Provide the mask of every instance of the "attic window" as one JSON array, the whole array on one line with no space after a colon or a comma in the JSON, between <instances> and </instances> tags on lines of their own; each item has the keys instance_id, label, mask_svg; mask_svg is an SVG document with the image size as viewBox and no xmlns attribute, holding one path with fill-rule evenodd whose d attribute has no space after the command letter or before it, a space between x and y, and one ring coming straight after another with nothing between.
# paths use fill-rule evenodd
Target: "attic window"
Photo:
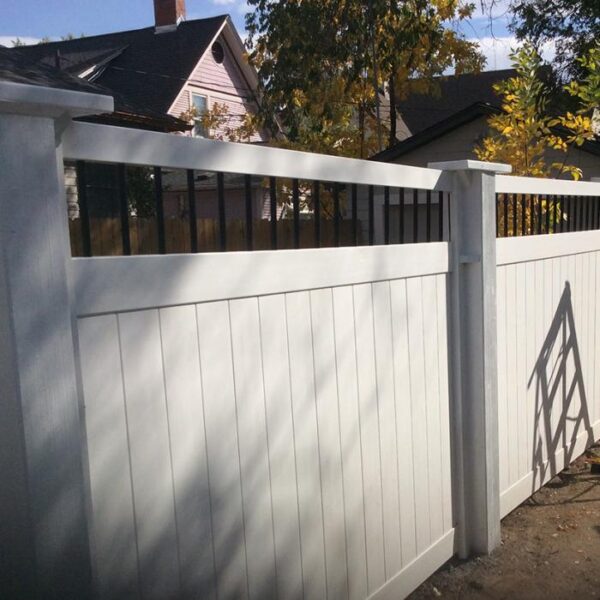
<instances>
[{"instance_id":1,"label":"attic window","mask_svg":"<svg viewBox=\"0 0 600 600\"><path fill-rule=\"evenodd\" d=\"M219 64L223 63L224 57L224 51L223 47L219 42L215 42L212 47L212 55L216 63Z\"/></svg>"}]
</instances>

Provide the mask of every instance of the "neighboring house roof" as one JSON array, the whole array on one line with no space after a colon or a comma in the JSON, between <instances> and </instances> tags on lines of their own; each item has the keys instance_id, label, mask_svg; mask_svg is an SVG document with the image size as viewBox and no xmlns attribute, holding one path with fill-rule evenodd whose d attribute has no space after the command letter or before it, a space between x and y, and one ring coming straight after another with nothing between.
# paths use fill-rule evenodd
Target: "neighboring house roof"
<instances>
[{"instance_id":1,"label":"neighboring house roof","mask_svg":"<svg viewBox=\"0 0 600 600\"><path fill-rule=\"evenodd\" d=\"M36 62L63 69L69 73L79 75L93 69L85 75L91 78L94 82L118 93L132 102L159 113L166 114L194 69L215 38L229 20L227 15L205 19L184 21L171 30L157 33L154 26L141 29L80 38L18 48L29 58Z\"/></svg>"},{"instance_id":2,"label":"neighboring house roof","mask_svg":"<svg viewBox=\"0 0 600 600\"><path fill-rule=\"evenodd\" d=\"M501 108L485 102L476 102L449 115L449 116L409 137L390 148L372 156L370 160L381 162L393 162L409 152L432 142L444 135L453 131L479 118L501 113ZM594 141L586 140L580 149L600 157L600 141ZM552 130L559 135L567 132L563 128L556 127Z\"/></svg>"},{"instance_id":3,"label":"neighboring house roof","mask_svg":"<svg viewBox=\"0 0 600 600\"><path fill-rule=\"evenodd\" d=\"M397 109L409 131L413 136L452 116L477 104L500 105L499 99L493 88L494 84L516 75L516 71L512 69L438 77L434 81L434 90L426 92L415 91L409 94L407 98L397 102ZM411 86L417 90L422 88L422 82L414 81Z\"/></svg>"},{"instance_id":4,"label":"neighboring house roof","mask_svg":"<svg viewBox=\"0 0 600 600\"><path fill-rule=\"evenodd\" d=\"M43 62L39 62L27 52L23 52L24 47L10 49L2 47L0 51L0 80L54 88L113 96L115 104L115 113L80 119L89 121L117 125L129 125L137 127L163 131L181 131L189 129L189 125L178 119L152 110L145 106L141 106L120 94L97 83L90 82L64 70L58 69Z\"/></svg>"}]
</instances>

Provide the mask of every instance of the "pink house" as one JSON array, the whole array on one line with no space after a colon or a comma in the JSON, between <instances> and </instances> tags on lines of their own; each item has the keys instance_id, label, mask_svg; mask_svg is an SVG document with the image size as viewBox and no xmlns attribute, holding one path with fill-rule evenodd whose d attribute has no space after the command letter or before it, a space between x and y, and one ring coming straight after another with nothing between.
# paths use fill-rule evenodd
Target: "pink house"
<instances>
[{"instance_id":1,"label":"pink house","mask_svg":"<svg viewBox=\"0 0 600 600\"><path fill-rule=\"evenodd\" d=\"M241 125L246 115L257 112L259 99L257 94L258 80L255 70L247 62L243 43L228 15L196 20L186 20L185 0L154 0L155 25L143 29L117 32L14 49L31 62L58 68L67 73L93 83L115 97L116 110L114 114L95 117L86 120L107 124L155 130L193 136L226 138L226 130ZM113 214L116 200L117 174L99 166L94 176L87 177L91 197L97 200L91 210L92 216L103 217ZM163 176L165 217L180 217L186 194L186 173L165 172ZM216 197L203 174L197 173L197 213L199 217L212 218L216 216ZM227 196L228 218L241 218L244 213L247 190L235 178L230 179ZM225 107L226 114L222 126L213 131L206 131L199 120L190 119L190 110L195 107L197 115L216 106ZM256 219L265 216L265 197L261 182L252 182L253 212ZM68 186L73 216L78 215L76 186ZM271 135L266 131L258 131L251 138L250 143L267 143ZM74 183L74 168L68 174Z\"/></svg>"}]
</instances>

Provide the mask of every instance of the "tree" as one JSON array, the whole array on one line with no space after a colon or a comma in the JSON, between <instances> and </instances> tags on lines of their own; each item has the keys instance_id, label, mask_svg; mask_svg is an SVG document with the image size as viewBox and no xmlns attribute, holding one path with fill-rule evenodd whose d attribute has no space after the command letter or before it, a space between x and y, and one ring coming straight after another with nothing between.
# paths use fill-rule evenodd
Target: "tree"
<instances>
[{"instance_id":1,"label":"tree","mask_svg":"<svg viewBox=\"0 0 600 600\"><path fill-rule=\"evenodd\" d=\"M480 69L483 61L474 44L468 41L450 25L470 16L473 5L463 5L460 0L373 0L366 2L355 0L291 0L287 2L272 2L268 0L249 0L249 5L255 9L247 17L249 59L258 69L262 99L262 116L268 121L277 117L283 125L289 143L295 147L342 155L364 157L379 146L378 139L385 131L388 146L395 143L396 101L406 93L409 78L420 77L428 80L452 67L458 72ZM383 124L376 114L382 91L389 97L390 113L387 123Z\"/></svg>"},{"instance_id":2,"label":"tree","mask_svg":"<svg viewBox=\"0 0 600 600\"><path fill-rule=\"evenodd\" d=\"M488 118L490 133L474 150L477 158L484 161L508 163L513 166L513 174L534 177L560 177L568 173L576 180L582 177L581 169L568 163L569 149L595 137L593 118L594 111L600 104L600 47L591 50L589 55L579 60L587 73L581 82L571 82L565 90L577 100L579 107L577 111L555 116L548 115L546 111L549 93L547 87L539 78L541 63L540 56L532 45L527 44L518 51L513 51L511 56L517 75L495 85L494 89L502 98L502 111ZM534 219L532 198L520 196L509 203L508 223L515 225L518 213L524 215L528 228ZM549 151L564 153L564 160L557 162L548 162ZM539 203L541 212L545 214L549 208L545 200L536 197L535 202ZM503 218L501 214L499 226L504 227ZM561 208L554 204L556 212Z\"/></svg>"},{"instance_id":3,"label":"tree","mask_svg":"<svg viewBox=\"0 0 600 600\"><path fill-rule=\"evenodd\" d=\"M600 38L600 2L596 0L540 0L513 0L511 7L514 17L512 26L518 38L531 41L538 49L547 42L554 43L556 50L556 65L560 73L565 77L573 77L582 74L582 64L576 59L584 57Z\"/></svg>"},{"instance_id":4,"label":"tree","mask_svg":"<svg viewBox=\"0 0 600 600\"><path fill-rule=\"evenodd\" d=\"M247 112L242 115L231 115L227 104L215 102L210 109L198 116L197 108L193 107L178 116L182 120L191 123L199 123L207 133L207 138L222 141L245 143L249 143L259 130L259 127L256 115Z\"/></svg>"},{"instance_id":5,"label":"tree","mask_svg":"<svg viewBox=\"0 0 600 600\"><path fill-rule=\"evenodd\" d=\"M567 163L569 147L580 146L587 140L594 139L593 113L600 104L600 47L594 49L580 61L587 74L580 82L571 82L565 89L579 104L577 111L553 116L546 113L549 95L547 86L540 80L539 75L542 64L540 56L532 45L527 44L518 51L513 51L511 56L517 75L495 85L494 89L502 98L502 111L491 116L488 121L491 132L475 149L475 154L481 160L511 163L515 175L539 177L560 177L567 173L577 180L582 174L580 169ZM551 149L565 154L564 161L548 163L548 153Z\"/></svg>"}]
</instances>

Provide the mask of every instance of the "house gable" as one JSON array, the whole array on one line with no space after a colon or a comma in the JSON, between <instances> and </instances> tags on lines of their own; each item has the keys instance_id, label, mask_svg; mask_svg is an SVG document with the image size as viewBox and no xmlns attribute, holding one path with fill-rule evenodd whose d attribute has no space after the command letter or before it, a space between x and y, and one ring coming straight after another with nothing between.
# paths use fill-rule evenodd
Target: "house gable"
<instances>
[{"instance_id":1,"label":"house gable","mask_svg":"<svg viewBox=\"0 0 600 600\"><path fill-rule=\"evenodd\" d=\"M231 27L227 23L223 29L209 46L194 69L169 110L169 114L176 117L189 111L192 105L192 93L206 96L209 110L216 103L227 106L228 112L228 125L233 127L241 124L244 116L248 113L256 113L258 106L255 92L256 88L256 81L249 81L241 66L245 60L227 28ZM213 54L213 46L216 42L223 50L223 60L219 62ZM266 136L261 133L254 136L252 140L258 142L267 140ZM213 133L217 135L224 132L219 130Z\"/></svg>"}]
</instances>

